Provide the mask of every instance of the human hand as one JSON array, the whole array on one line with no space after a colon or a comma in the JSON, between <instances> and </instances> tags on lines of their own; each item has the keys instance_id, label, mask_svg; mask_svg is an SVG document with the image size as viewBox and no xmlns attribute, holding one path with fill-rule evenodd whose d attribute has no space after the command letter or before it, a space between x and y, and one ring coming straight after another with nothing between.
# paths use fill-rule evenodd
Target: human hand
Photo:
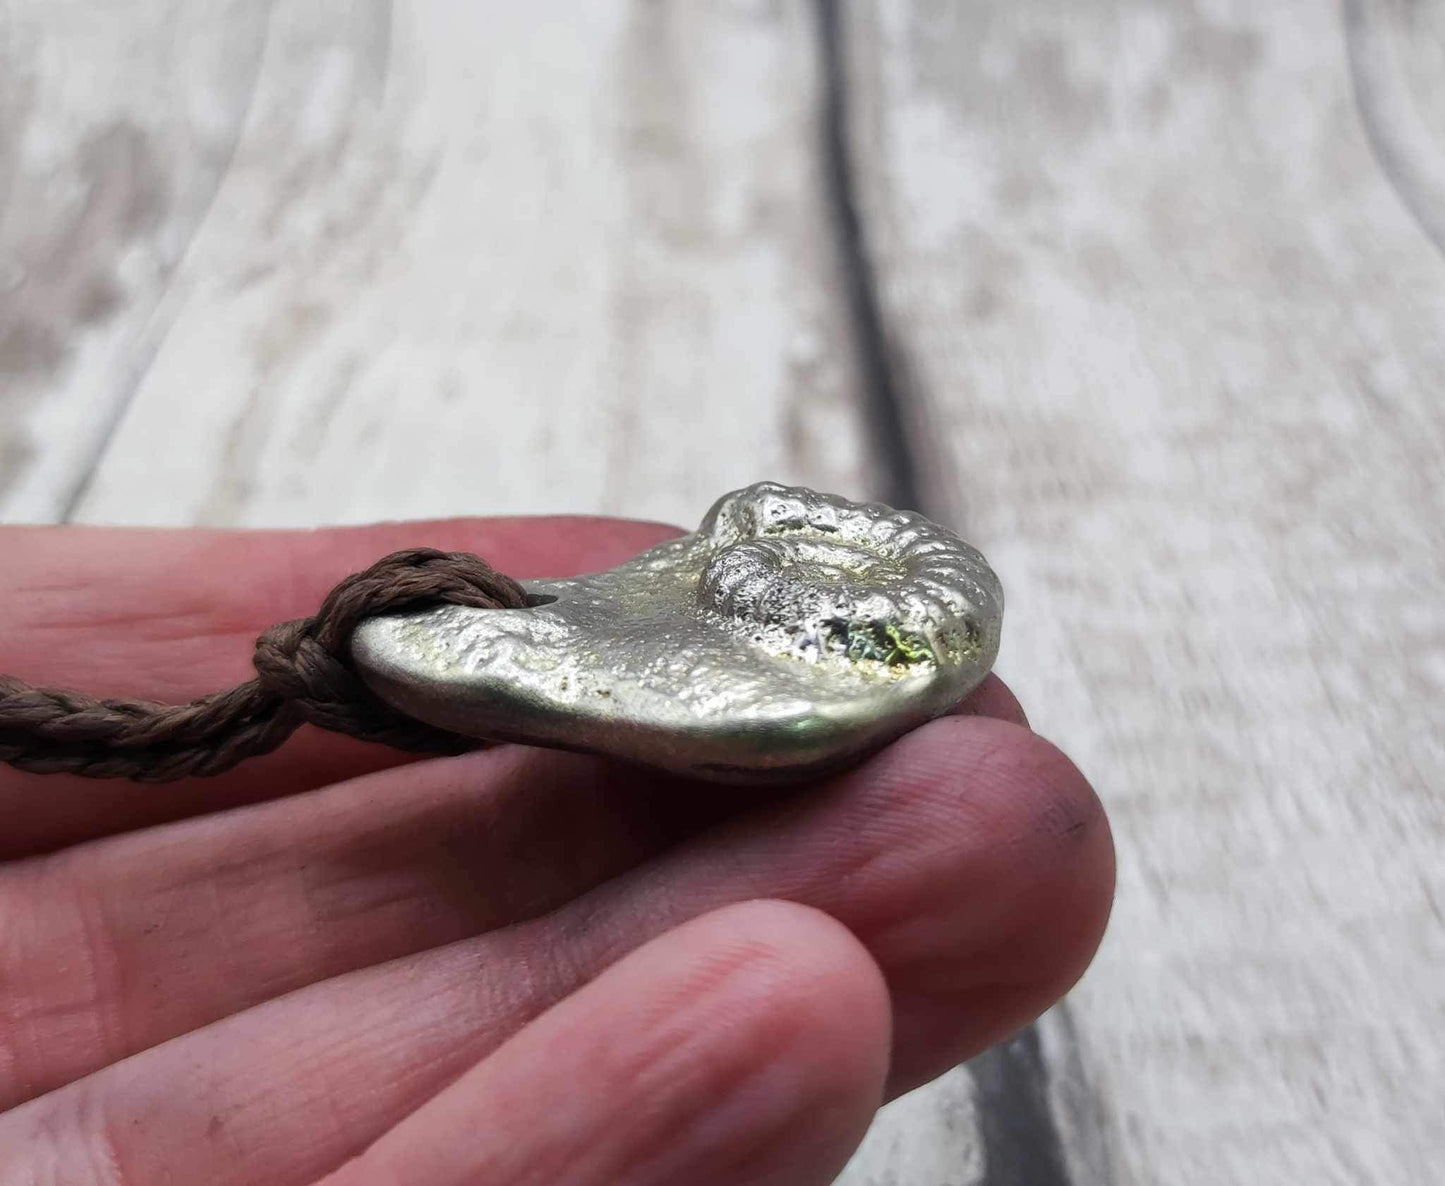
<instances>
[{"instance_id":1,"label":"human hand","mask_svg":"<svg viewBox=\"0 0 1445 1186\"><path fill-rule=\"evenodd\" d=\"M1005 1037L1055 1001L1081 973L1100 939L1113 890L1113 849L1097 798L1065 756L1029 731L1011 694L992 676L953 714L917 729L851 772L785 795L698 784L589 757L511 746L427 761L305 728L280 751L216 778L155 786L0 772L0 1185L204 1183L616 1186L826 1183L839 1171L879 1105ZM0 528L0 673L95 694L180 701L247 679L252 640L267 625L311 613L334 581L394 549L421 544L478 553L511 575L558 575L607 567L673 532L653 525L606 520L537 519L405 524L304 533Z\"/></svg>"}]
</instances>

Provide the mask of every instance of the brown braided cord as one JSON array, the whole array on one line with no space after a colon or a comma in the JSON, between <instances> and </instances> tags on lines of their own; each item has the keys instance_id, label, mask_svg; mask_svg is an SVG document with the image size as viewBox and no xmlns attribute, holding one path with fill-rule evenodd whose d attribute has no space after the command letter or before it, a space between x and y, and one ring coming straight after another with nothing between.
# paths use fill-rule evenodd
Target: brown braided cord
<instances>
[{"instance_id":1,"label":"brown braided cord","mask_svg":"<svg viewBox=\"0 0 1445 1186\"><path fill-rule=\"evenodd\" d=\"M528 603L520 586L473 555L420 548L396 552L340 582L330 591L315 616L277 624L258 637L254 658L257 679L183 705L94 698L80 693L36 687L0 674L0 760L26 771L160 782L191 776L220 774L248 758L276 750L303 722L407 751L456 753L476 746L476 741L420 723L387 706L369 690L350 665L350 635L364 618L442 602L486 608L523 608Z\"/></svg>"}]
</instances>

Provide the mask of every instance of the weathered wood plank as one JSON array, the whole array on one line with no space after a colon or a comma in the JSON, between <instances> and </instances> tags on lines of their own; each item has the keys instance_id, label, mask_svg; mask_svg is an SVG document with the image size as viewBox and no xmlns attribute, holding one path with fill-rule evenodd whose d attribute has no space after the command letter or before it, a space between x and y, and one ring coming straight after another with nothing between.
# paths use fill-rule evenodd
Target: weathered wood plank
<instances>
[{"instance_id":1,"label":"weathered wood plank","mask_svg":"<svg viewBox=\"0 0 1445 1186\"><path fill-rule=\"evenodd\" d=\"M766 475L866 493L872 480L859 425L812 153L815 83L808 12L785 6L575 6L564 19L510 4L392 6L384 1L215 6L216 39L256 43L249 70L229 64L223 88L180 43L139 27L118 56L73 15L38 2L19 6L27 56L66 62L33 85L43 94L120 56L125 76L155 75L125 133L153 172L149 192L173 196L198 166L179 132L171 87L188 80L196 108L231 136L201 218L169 196L141 220L155 240L188 242L148 310L128 290L103 303L67 294L114 347L91 367L60 358L35 376L29 411L8 439L34 457L2 506L11 517L55 518L85 449L56 477L68 424L100 405L126 412L77 510L78 519L149 523L291 524L445 513L584 510L692 520L719 491ZM85 187L84 145L120 117L103 104L59 120L48 96L21 138L54 140L57 184ZM7 225L26 239L74 241L35 181L12 201ZM131 231L108 223L69 249L85 270L134 254ZM170 8L136 0L123 6L162 26ZM41 278L11 293L14 308L33 306Z\"/></svg>"},{"instance_id":2,"label":"weathered wood plank","mask_svg":"<svg viewBox=\"0 0 1445 1186\"><path fill-rule=\"evenodd\" d=\"M0 515L11 520L52 521L66 516L148 363L177 316L172 283L214 200L241 133L265 39L265 9L249 2L201 5L164 0L98 7L69 0L37 0L0 9Z\"/></svg>"},{"instance_id":3,"label":"weathered wood plank","mask_svg":"<svg viewBox=\"0 0 1445 1186\"><path fill-rule=\"evenodd\" d=\"M1001 670L1021 691L1038 727L1071 750L1104 791L1120 847L1120 899L1102 956L1071 999L1076 1069L1101 1095L1096 1116L1060 1105L1076 1180L1124 1183L1435 1183L1445 1155L1436 1102L1445 1075L1440 984L1445 981L1445 745L1435 708L1445 681L1443 451L1445 447L1445 259L1377 164L1356 109L1347 32L1334 5L1098 1L1094 3L929 4L847 7L865 222L901 373L912 385L924 491L998 563L1011 598ZM1404 19L1439 22L1440 5L1365 6L1368 31L1416 66L1367 77L1416 112L1440 111L1442 75L1417 68L1430 51L1400 35ZM1440 127L1424 117L1409 138L1412 177L1437 177ZM1425 185L1407 200L1439 215Z\"/></svg>"},{"instance_id":4,"label":"weathered wood plank","mask_svg":"<svg viewBox=\"0 0 1445 1186\"><path fill-rule=\"evenodd\" d=\"M1348 53L1359 113L1379 163L1423 231L1440 251L1445 252L1445 3L1404 0L1347 0L1344 6Z\"/></svg>"}]
</instances>

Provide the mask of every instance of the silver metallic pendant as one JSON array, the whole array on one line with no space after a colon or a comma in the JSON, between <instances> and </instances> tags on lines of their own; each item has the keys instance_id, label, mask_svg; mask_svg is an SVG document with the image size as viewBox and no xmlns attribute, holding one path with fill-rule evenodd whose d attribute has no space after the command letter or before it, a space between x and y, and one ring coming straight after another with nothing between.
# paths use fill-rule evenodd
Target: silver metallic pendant
<instances>
[{"instance_id":1,"label":"silver metallic pendant","mask_svg":"<svg viewBox=\"0 0 1445 1186\"><path fill-rule=\"evenodd\" d=\"M366 621L353 636L352 656L365 681L382 699L410 716L464 735L606 754L697 777L742 784L806 779L855 761L955 704L985 677L997 653L1003 600L1000 584L980 553L951 532L916 514L762 482L719 499L695 533L656 546L611 570L575 579L526 582L533 609L491 611L453 605Z\"/></svg>"}]
</instances>

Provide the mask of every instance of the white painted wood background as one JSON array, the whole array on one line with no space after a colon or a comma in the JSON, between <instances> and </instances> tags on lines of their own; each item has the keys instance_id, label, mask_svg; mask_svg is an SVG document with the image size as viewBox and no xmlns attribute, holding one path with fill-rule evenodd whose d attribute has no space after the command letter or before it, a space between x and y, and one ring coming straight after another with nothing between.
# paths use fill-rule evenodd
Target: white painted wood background
<instances>
[{"instance_id":1,"label":"white painted wood background","mask_svg":"<svg viewBox=\"0 0 1445 1186\"><path fill-rule=\"evenodd\" d=\"M1433 1186L1445 1179L1445 482L1445 0L1014 0L1010 4L901 0L838 7L853 184L893 378L926 510L960 527L995 560L1011 597L1001 668L1039 727L1077 757L1110 806L1121 855L1117 912L1095 968L1038 1031L1049 1115L1067 1162L1059 1182ZM819 14L805 2L523 4L319 0L8 0L0 5L0 516L14 521L303 524L460 513L596 511L693 523L717 493L764 476L870 497L896 484L896 460L880 453L827 183ZM851 1186L1023 1186L987 1133L987 1070L961 1071L887 1109L844 1179Z\"/></svg>"}]
</instances>

